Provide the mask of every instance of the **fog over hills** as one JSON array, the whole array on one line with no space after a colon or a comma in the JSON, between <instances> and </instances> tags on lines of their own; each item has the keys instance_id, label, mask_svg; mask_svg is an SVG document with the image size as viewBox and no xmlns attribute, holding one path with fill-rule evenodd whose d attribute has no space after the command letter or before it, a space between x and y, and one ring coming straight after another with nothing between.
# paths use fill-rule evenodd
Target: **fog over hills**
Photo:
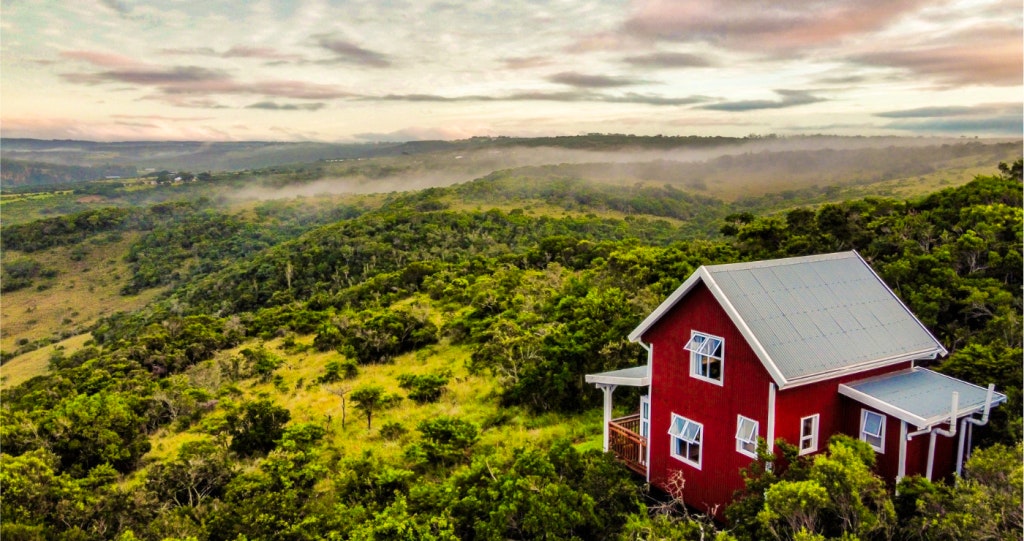
<instances>
[{"instance_id":1,"label":"fog over hills","mask_svg":"<svg viewBox=\"0 0 1024 541\"><path fill-rule=\"evenodd\" d=\"M5 162L0 180L7 186L60 183L98 179L113 175L129 176L132 167L141 175L154 171L239 171L291 164L331 163L372 158L393 158L401 169L413 172L427 168L436 173L409 180L415 188L444 185L470 180L499 169L556 164L673 162L701 162L729 155L802 151L940 147L947 145L954 148L971 142L976 150L1012 140L995 139L803 136L795 137L751 136L741 138L719 137L645 137L609 134L591 134L580 136L528 138L482 137L453 141L421 141L354 144L298 142L182 142L166 141L109 143L71 140L1 139L0 156ZM66 171L55 166L78 168ZM451 172L437 176L437 171Z\"/></svg>"}]
</instances>

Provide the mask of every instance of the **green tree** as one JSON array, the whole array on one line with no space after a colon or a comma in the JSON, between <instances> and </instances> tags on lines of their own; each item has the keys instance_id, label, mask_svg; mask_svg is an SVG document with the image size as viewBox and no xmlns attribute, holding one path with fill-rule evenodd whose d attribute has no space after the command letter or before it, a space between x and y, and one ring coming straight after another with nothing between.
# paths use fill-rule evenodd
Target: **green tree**
<instances>
[{"instance_id":1,"label":"green tree","mask_svg":"<svg viewBox=\"0 0 1024 541\"><path fill-rule=\"evenodd\" d=\"M422 441L410 447L406 454L412 458L434 465L445 467L455 464L468 461L470 457L470 450L479 438L479 432L477 426L467 421L453 417L445 416L421 421L416 428L422 433Z\"/></svg>"},{"instance_id":2,"label":"green tree","mask_svg":"<svg viewBox=\"0 0 1024 541\"><path fill-rule=\"evenodd\" d=\"M790 539L802 532L814 534L819 530L819 514L830 504L828 492L816 481L810 480L802 481L781 481L771 486L765 493L764 508L757 516L759 522L770 530L776 539ZM778 524L785 524L787 528L780 528Z\"/></svg>"},{"instance_id":3,"label":"green tree","mask_svg":"<svg viewBox=\"0 0 1024 541\"><path fill-rule=\"evenodd\" d=\"M1021 495L1024 490L1024 478L1021 443L1013 447L997 444L990 447L976 450L965 465L964 476L951 485L940 482L932 482L920 477L909 477L902 480L898 488L897 504L900 511L900 532L906 539L940 540L949 539L973 539L1004 540L1019 539L1024 526L1024 514Z\"/></svg>"},{"instance_id":4,"label":"green tree","mask_svg":"<svg viewBox=\"0 0 1024 541\"><path fill-rule=\"evenodd\" d=\"M404 374L398 376L399 386L409 391L408 398L419 404L424 404L438 401L445 390L451 373L439 373L437 374L424 374L420 375Z\"/></svg>"},{"instance_id":5,"label":"green tree","mask_svg":"<svg viewBox=\"0 0 1024 541\"><path fill-rule=\"evenodd\" d=\"M396 395L392 395L386 392L383 387L376 385L363 385L352 390L349 396L356 408L361 410L366 415L368 429L372 429L372 418L374 412L388 407L392 405L401 398Z\"/></svg>"},{"instance_id":6,"label":"green tree","mask_svg":"<svg viewBox=\"0 0 1024 541\"><path fill-rule=\"evenodd\" d=\"M268 399L263 399L257 401L244 403L239 410L232 410L226 417L228 432L231 437L230 449L244 457L267 453L275 447L278 441L284 433L284 425L291 419L290 412L285 408L278 406Z\"/></svg>"},{"instance_id":7,"label":"green tree","mask_svg":"<svg viewBox=\"0 0 1024 541\"><path fill-rule=\"evenodd\" d=\"M219 497L236 472L235 468L221 446L208 438L184 443L173 460L157 463L150 468L148 476L152 483L152 488L167 501L173 501L177 507L198 507L208 500Z\"/></svg>"},{"instance_id":8,"label":"green tree","mask_svg":"<svg viewBox=\"0 0 1024 541\"><path fill-rule=\"evenodd\" d=\"M61 469L75 476L81 476L94 467L108 462L119 471L126 472L134 468L137 462L151 447L145 431L146 419L135 410L142 407L139 398L116 392L102 391L91 395L77 395L64 400L46 415L40 426L40 433L49 441L50 448L60 457Z\"/></svg>"}]
</instances>

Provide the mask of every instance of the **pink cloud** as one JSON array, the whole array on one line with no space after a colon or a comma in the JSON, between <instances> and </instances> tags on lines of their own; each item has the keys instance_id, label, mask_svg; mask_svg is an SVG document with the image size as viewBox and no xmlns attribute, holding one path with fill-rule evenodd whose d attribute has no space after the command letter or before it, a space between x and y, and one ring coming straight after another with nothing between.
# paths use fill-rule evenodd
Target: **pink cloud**
<instances>
[{"instance_id":1,"label":"pink cloud","mask_svg":"<svg viewBox=\"0 0 1024 541\"><path fill-rule=\"evenodd\" d=\"M874 32L890 25L895 20L927 3L923 0L813 0L806 2L751 3L747 0L690 0L683 2L668 0L649 0L637 6L623 27L628 34L638 37L676 41L707 41L739 49L779 51L836 44L847 37Z\"/></svg>"},{"instance_id":2,"label":"pink cloud","mask_svg":"<svg viewBox=\"0 0 1024 541\"><path fill-rule=\"evenodd\" d=\"M955 85L967 85L974 84L1004 86L1019 86L1024 76L1024 45L1019 28L1001 27L997 28L976 28L953 35L944 36L922 43L889 44L885 49L877 49L854 55L851 59L865 64L903 69L917 74L931 77L944 84Z\"/></svg>"},{"instance_id":3,"label":"pink cloud","mask_svg":"<svg viewBox=\"0 0 1024 541\"><path fill-rule=\"evenodd\" d=\"M319 100L352 97L352 93L332 85L292 80L272 80L240 81L226 71L196 66L162 66L141 62L126 56L95 51L66 51L61 53L63 57L84 62L103 69L99 71L65 73L60 75L67 81L78 84L95 85L118 83L156 89L159 97L173 105L189 107L220 107L221 104L176 98L181 95L203 95L207 97L217 95L257 95L269 98L288 98L306 100ZM238 49L234 54L243 55L268 54L264 49Z\"/></svg>"},{"instance_id":4,"label":"pink cloud","mask_svg":"<svg viewBox=\"0 0 1024 541\"><path fill-rule=\"evenodd\" d=\"M61 57L88 63L98 67L118 69L129 68L138 68L147 65L130 57L119 54L85 50L72 50L70 51L63 51L59 53Z\"/></svg>"}]
</instances>

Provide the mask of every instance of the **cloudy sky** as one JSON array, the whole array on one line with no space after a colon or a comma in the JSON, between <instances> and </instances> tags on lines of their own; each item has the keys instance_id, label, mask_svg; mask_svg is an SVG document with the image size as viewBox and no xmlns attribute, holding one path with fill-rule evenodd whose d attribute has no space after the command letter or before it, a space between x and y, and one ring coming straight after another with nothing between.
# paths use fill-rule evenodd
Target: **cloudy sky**
<instances>
[{"instance_id":1,"label":"cloudy sky","mask_svg":"<svg viewBox=\"0 0 1024 541\"><path fill-rule=\"evenodd\" d=\"M722 135L827 133L845 135L1021 135L1022 113L1022 5L1020 0L544 0L414 1L392 0L253 1L5 0L0 10L0 130L5 137L67 138L101 140L278 140L359 141L462 138L478 135L565 135L591 132L682 135Z\"/></svg>"}]
</instances>

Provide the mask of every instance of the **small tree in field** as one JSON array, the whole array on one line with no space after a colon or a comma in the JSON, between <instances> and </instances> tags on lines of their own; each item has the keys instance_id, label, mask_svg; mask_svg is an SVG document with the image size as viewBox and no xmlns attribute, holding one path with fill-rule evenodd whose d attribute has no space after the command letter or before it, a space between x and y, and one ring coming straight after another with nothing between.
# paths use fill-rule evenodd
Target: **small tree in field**
<instances>
[{"instance_id":1,"label":"small tree in field","mask_svg":"<svg viewBox=\"0 0 1024 541\"><path fill-rule=\"evenodd\" d=\"M349 396L355 407L363 411L367 418L368 430L372 428L372 418L374 411L387 408L402 398L385 392L384 388L378 385L366 385L354 389Z\"/></svg>"}]
</instances>

